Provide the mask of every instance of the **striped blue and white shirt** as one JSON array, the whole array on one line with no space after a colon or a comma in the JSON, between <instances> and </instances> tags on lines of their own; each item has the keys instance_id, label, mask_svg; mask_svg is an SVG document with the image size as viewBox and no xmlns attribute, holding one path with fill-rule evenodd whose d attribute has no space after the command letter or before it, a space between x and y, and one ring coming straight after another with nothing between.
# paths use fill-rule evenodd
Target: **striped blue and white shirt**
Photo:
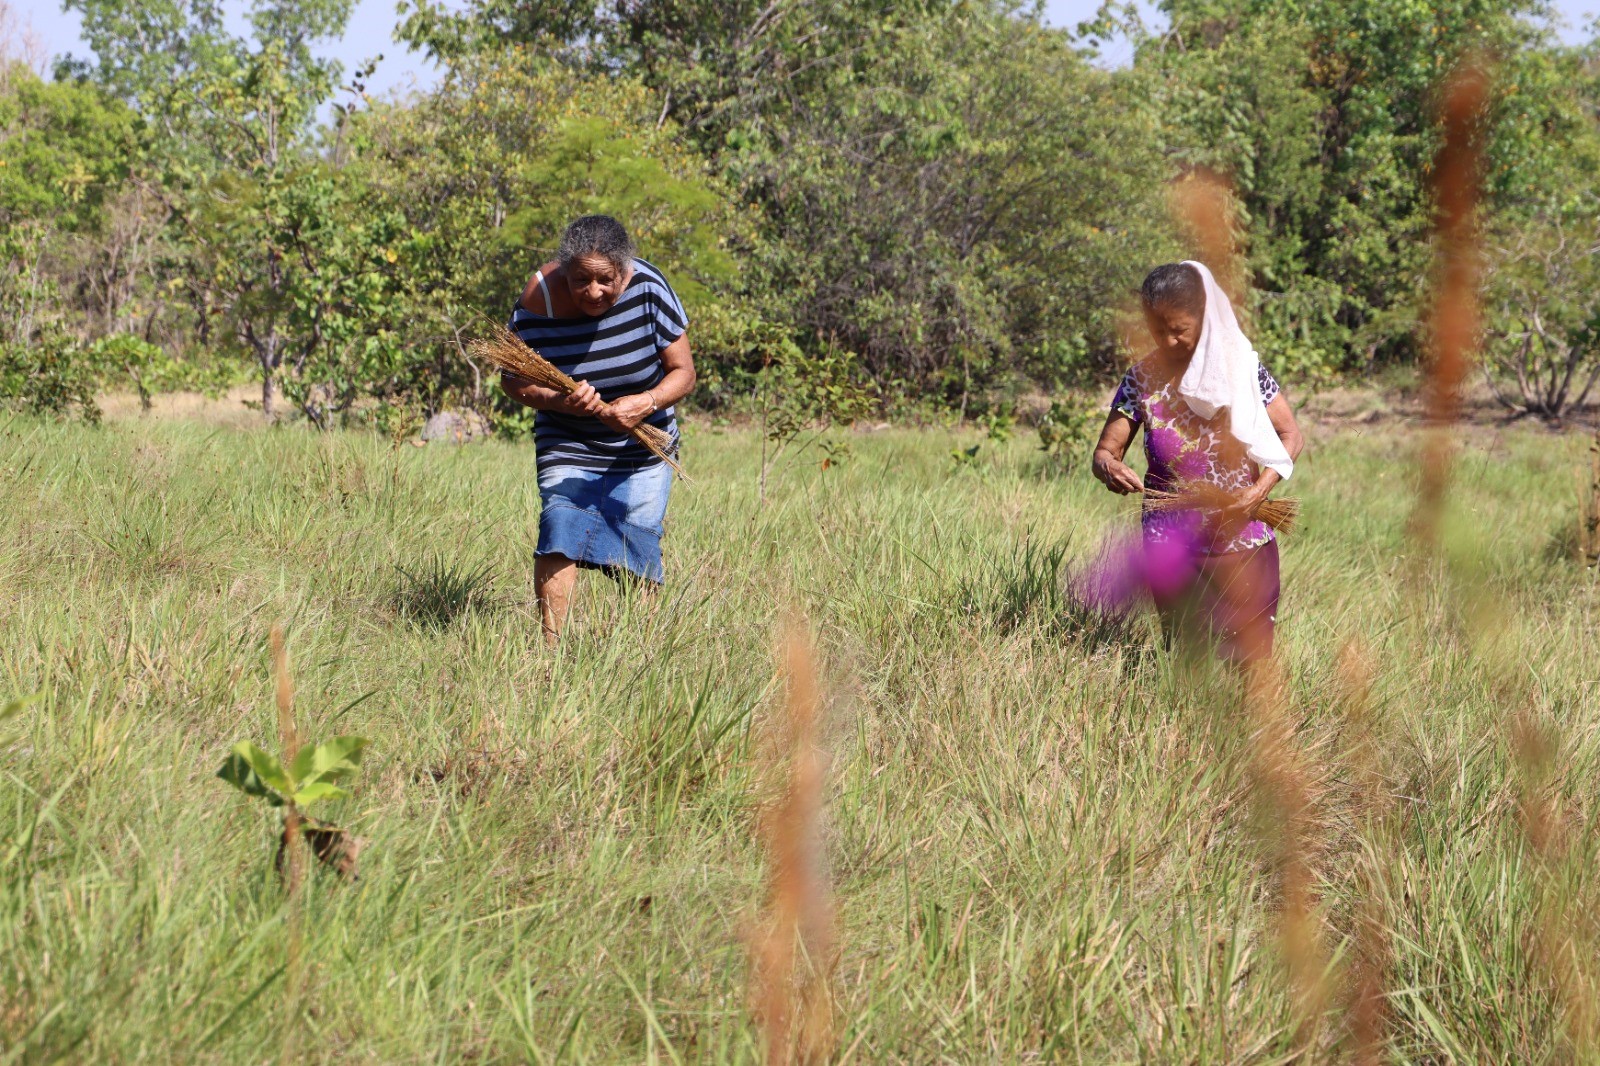
<instances>
[{"instance_id":1,"label":"striped blue and white shirt","mask_svg":"<svg viewBox=\"0 0 1600 1066\"><path fill-rule=\"evenodd\" d=\"M652 389L666 376L660 354L686 331L688 320L680 300L660 272L650 263L635 257L630 282L611 309L597 317L552 318L534 314L517 304L509 325L523 341L572 378L590 383L606 402ZM594 418L541 410L535 416L536 463L539 470L565 466L594 471L627 472L651 466L661 461L626 433L616 432ZM674 407L664 407L645 420L678 438Z\"/></svg>"}]
</instances>

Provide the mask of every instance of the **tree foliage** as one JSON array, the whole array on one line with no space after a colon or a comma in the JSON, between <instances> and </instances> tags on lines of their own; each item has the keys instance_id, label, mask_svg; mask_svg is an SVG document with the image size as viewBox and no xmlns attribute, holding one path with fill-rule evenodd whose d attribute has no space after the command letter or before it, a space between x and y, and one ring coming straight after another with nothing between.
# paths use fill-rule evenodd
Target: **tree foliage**
<instances>
[{"instance_id":1,"label":"tree foliage","mask_svg":"<svg viewBox=\"0 0 1600 1066\"><path fill-rule=\"evenodd\" d=\"M683 298L695 326L695 346L713 368L742 342L731 320L760 324L765 314L750 295L743 257L757 239L756 221L668 124L660 124L656 97L638 83L612 77L598 81L514 47L503 53L463 58L435 93L412 105L381 105L356 124L353 180L374 203L401 219L412 240L403 317L409 341L431 351L432 388L456 387L480 403L487 399L480 371L468 358L464 340L490 320L504 319L535 266L551 258L564 223L585 212L604 211L624 218L647 257L664 269Z\"/></svg>"},{"instance_id":2,"label":"tree foliage","mask_svg":"<svg viewBox=\"0 0 1600 1066\"><path fill-rule=\"evenodd\" d=\"M1591 398L1600 379L1600 185L1595 181L1600 169L1600 71L1589 54L1572 51L1547 51L1525 61L1509 99L1520 110L1524 99L1537 99L1525 121L1537 119L1542 146L1516 149L1520 169L1512 171L1530 179L1498 214L1491 232L1485 372L1491 391L1510 411L1559 421Z\"/></svg>"},{"instance_id":3,"label":"tree foliage","mask_svg":"<svg viewBox=\"0 0 1600 1066\"><path fill-rule=\"evenodd\" d=\"M1229 175L1237 190L1263 343L1286 368L1321 375L1416 357L1417 303L1428 276L1429 170L1437 145L1434 88L1457 63L1474 54L1496 64L1498 98L1486 137L1493 207L1510 211L1548 178L1550 160L1564 150L1549 99L1537 86L1553 46L1535 21L1547 4L1505 0L1168 0L1169 33L1143 41L1139 60L1154 74L1171 154L1181 165L1203 165Z\"/></svg>"},{"instance_id":4,"label":"tree foliage","mask_svg":"<svg viewBox=\"0 0 1600 1066\"><path fill-rule=\"evenodd\" d=\"M769 141L746 140L725 155L725 166L765 201L776 239L769 272L796 297L792 317L812 345L836 344L858 353L874 379L930 387L963 407L984 386L1030 379L1048 383L1114 359L1112 315L1137 282L1141 265L1173 251L1158 222L1162 168L1154 136L1156 123L1134 79L1096 70L1057 32L978 4L961 4L943 18L896 25L877 40L869 70L838 70L828 88Z\"/></svg>"},{"instance_id":5,"label":"tree foliage","mask_svg":"<svg viewBox=\"0 0 1600 1066\"><path fill-rule=\"evenodd\" d=\"M463 342L507 307L573 215L598 210L621 216L686 299L703 380L700 402L793 412L775 396L798 381L820 382L828 411L934 402L964 413L997 410L1017 390L1100 377L1127 358L1114 324L1146 268L1195 251L1162 202L1170 181L1201 167L1232 182L1258 348L1298 383L1419 358L1417 309L1429 268L1435 85L1465 55L1495 63L1495 103L1483 133L1489 164L1491 381L1514 409L1558 417L1583 396L1593 363L1593 231L1598 178L1594 54L1554 43L1534 0L1165 0L1168 28L1153 35L1114 2L1074 35L1005 0L578 0L411 0L400 8L399 36L446 67L439 86L411 97L373 102L316 48L344 30L352 0L252 0L240 34L215 0L69 0L93 55L60 62L54 83L10 67L0 81L0 305L11 382L77 382L52 395L87 395L109 379L148 388L223 379L216 366L253 367L266 411L290 409L318 425L497 402ZM1138 46L1130 68L1098 66L1092 45L1120 24ZM525 425L518 411L501 410L502 426Z\"/></svg>"}]
</instances>

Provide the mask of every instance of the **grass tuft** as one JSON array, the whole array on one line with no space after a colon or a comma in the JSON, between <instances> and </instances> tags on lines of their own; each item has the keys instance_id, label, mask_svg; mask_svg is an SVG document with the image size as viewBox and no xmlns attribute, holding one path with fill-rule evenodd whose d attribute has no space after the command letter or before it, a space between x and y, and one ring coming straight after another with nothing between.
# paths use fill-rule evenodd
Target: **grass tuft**
<instances>
[{"instance_id":1,"label":"grass tuft","mask_svg":"<svg viewBox=\"0 0 1600 1066\"><path fill-rule=\"evenodd\" d=\"M1087 570L1070 563L1070 544L1064 540L1050 545L1029 537L1009 554L993 557L978 576L962 580L956 599L966 613L984 619L999 632L1008 634L1031 630L1051 640L1070 640L1091 651L1140 648L1148 643L1149 623L1134 612L1096 605L1087 589Z\"/></svg>"},{"instance_id":2,"label":"grass tuft","mask_svg":"<svg viewBox=\"0 0 1600 1066\"><path fill-rule=\"evenodd\" d=\"M489 611L500 604L490 591L496 575L492 565L487 563L473 565L447 559L441 554L431 554L415 570L396 565L400 578L392 597L394 605L400 615L418 626L435 629L447 628L464 615Z\"/></svg>"}]
</instances>

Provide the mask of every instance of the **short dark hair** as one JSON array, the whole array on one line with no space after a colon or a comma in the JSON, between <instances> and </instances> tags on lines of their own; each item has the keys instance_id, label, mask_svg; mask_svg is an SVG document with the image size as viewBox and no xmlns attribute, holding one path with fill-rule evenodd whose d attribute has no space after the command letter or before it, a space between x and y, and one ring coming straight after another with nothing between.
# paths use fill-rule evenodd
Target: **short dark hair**
<instances>
[{"instance_id":1,"label":"short dark hair","mask_svg":"<svg viewBox=\"0 0 1600 1066\"><path fill-rule=\"evenodd\" d=\"M636 254L636 246L623 225L612 216L595 214L580 217L569 224L562 236L558 253L558 262L564 267L579 258L596 255L603 257L620 272L626 273Z\"/></svg>"},{"instance_id":2,"label":"short dark hair","mask_svg":"<svg viewBox=\"0 0 1600 1066\"><path fill-rule=\"evenodd\" d=\"M1184 263L1170 263L1155 267L1143 281L1140 292L1141 300L1146 312L1163 308L1186 311L1198 316L1204 313L1206 298L1204 282L1198 271Z\"/></svg>"}]
</instances>

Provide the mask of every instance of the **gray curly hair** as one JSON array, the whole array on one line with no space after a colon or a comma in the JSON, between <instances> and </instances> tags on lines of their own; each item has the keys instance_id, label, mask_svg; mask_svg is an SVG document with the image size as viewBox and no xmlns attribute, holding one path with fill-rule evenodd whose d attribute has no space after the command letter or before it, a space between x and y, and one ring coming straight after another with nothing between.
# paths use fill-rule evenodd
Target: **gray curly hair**
<instances>
[{"instance_id":1,"label":"gray curly hair","mask_svg":"<svg viewBox=\"0 0 1600 1066\"><path fill-rule=\"evenodd\" d=\"M623 275L627 272L636 254L636 246L624 226L612 216L596 214L583 216L571 222L564 232L559 245L558 260L563 268L581 257L602 256Z\"/></svg>"}]
</instances>

